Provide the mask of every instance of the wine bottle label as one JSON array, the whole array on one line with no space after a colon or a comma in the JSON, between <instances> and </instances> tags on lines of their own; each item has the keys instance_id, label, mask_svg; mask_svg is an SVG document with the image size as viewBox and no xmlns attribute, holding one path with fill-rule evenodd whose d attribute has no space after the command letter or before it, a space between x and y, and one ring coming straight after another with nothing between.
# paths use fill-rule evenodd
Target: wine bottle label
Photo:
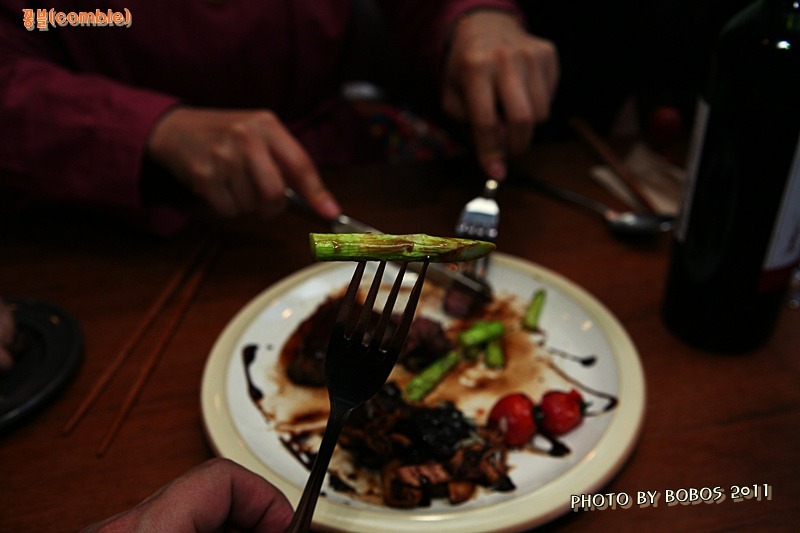
<instances>
[{"instance_id":1,"label":"wine bottle label","mask_svg":"<svg viewBox=\"0 0 800 533\"><path fill-rule=\"evenodd\" d=\"M765 257L762 271L761 290L768 290L773 289L775 285L783 285L789 269L798 264L800 260L800 140L798 140L786 186ZM776 276L770 275L771 272L780 273Z\"/></svg>"},{"instance_id":2,"label":"wine bottle label","mask_svg":"<svg viewBox=\"0 0 800 533\"><path fill-rule=\"evenodd\" d=\"M704 99L700 99L697 105L693 130L688 156L686 180L682 191L681 208L674 231L676 239L680 242L685 242L690 212L701 159L710 110L710 106Z\"/></svg>"},{"instance_id":3,"label":"wine bottle label","mask_svg":"<svg viewBox=\"0 0 800 533\"><path fill-rule=\"evenodd\" d=\"M732 212L727 210L735 202L740 210L739 218L746 209L754 217L756 209L764 209L755 196L765 188L744 187L744 182L755 183L770 176L785 177L774 190L774 202L768 212L762 210L757 216L771 217L758 225L765 229L763 247L756 253L765 254L757 259L762 269L757 291L762 293L780 290L788 278L790 270L800 261L800 132L796 119L784 117L779 121L774 117L737 114L713 111L708 103L702 98L698 101L687 166L687 178L682 195L682 207L676 224L675 235L678 242L686 245L689 232L705 237L701 248L705 268L717 268L724 259L723 250L729 249L733 233L730 228ZM714 223L703 217L701 229L689 229L693 208L705 211L723 206L722 210L714 213ZM746 203L747 194L754 196L752 203ZM705 181L698 185L700 175L705 175ZM714 196L713 204L708 203L709 194ZM695 269L702 263L696 260ZM728 239L728 244L723 244L723 239ZM783 147L772 149L779 144Z\"/></svg>"}]
</instances>

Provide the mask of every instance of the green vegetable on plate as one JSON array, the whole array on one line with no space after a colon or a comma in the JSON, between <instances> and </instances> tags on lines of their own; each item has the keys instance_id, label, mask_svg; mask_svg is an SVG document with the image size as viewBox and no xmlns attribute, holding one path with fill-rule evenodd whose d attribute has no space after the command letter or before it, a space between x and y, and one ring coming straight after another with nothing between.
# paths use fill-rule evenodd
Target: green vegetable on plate
<instances>
[{"instance_id":1,"label":"green vegetable on plate","mask_svg":"<svg viewBox=\"0 0 800 533\"><path fill-rule=\"evenodd\" d=\"M502 369L505 365L505 357L501 338L497 338L489 342L486 346L484 358L486 364L489 368L498 369Z\"/></svg>"},{"instance_id":2,"label":"green vegetable on plate","mask_svg":"<svg viewBox=\"0 0 800 533\"><path fill-rule=\"evenodd\" d=\"M523 317L523 327L531 331L536 331L539 327L539 322L543 307L546 300L546 292L542 289L538 289L534 294Z\"/></svg>"},{"instance_id":3,"label":"green vegetable on plate","mask_svg":"<svg viewBox=\"0 0 800 533\"><path fill-rule=\"evenodd\" d=\"M457 364L460 359L459 351L453 350L448 352L443 356L435 360L407 383L405 387L404 392L406 399L413 402L419 401L439 384L453 367Z\"/></svg>"},{"instance_id":4,"label":"green vegetable on plate","mask_svg":"<svg viewBox=\"0 0 800 533\"><path fill-rule=\"evenodd\" d=\"M476 321L470 328L462 332L458 336L458 342L462 347L467 348L486 344L501 337L505 332L505 325L500 321Z\"/></svg>"}]
</instances>

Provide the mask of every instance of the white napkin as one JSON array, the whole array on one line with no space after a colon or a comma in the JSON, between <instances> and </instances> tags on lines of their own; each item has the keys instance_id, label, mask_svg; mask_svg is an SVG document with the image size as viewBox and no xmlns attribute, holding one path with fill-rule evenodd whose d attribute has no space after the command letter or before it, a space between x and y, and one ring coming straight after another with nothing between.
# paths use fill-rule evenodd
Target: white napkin
<instances>
[{"instance_id":1,"label":"white napkin","mask_svg":"<svg viewBox=\"0 0 800 533\"><path fill-rule=\"evenodd\" d=\"M686 173L684 169L670 163L642 142L637 142L632 146L623 163L630 172L639 182L642 191L652 203L658 212L666 214L678 214L681 192ZM597 165L590 170L590 175L596 182L633 209L638 208L638 202L628 190L624 183L610 167L603 165Z\"/></svg>"}]
</instances>

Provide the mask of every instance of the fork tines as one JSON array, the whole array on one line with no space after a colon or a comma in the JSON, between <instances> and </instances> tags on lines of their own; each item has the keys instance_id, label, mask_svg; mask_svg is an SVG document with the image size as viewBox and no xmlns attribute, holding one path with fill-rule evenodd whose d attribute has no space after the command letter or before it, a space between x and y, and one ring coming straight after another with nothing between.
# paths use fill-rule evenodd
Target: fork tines
<instances>
[{"instance_id":1,"label":"fork tines","mask_svg":"<svg viewBox=\"0 0 800 533\"><path fill-rule=\"evenodd\" d=\"M462 210L456 228L456 234L461 237L472 238L494 241L498 235L499 207L495 199L496 193L499 186L499 181L490 178L485 183L482 193L467 203Z\"/></svg>"},{"instance_id":2,"label":"fork tines","mask_svg":"<svg viewBox=\"0 0 800 533\"><path fill-rule=\"evenodd\" d=\"M352 313L356 297L366 265L366 261L359 261L337 317L337 323L344 325L344 336L349 340L363 344L371 343L382 351L391 350L399 353L405 340L416 310L429 261L425 260L416 282L411 292L399 324L392 336L387 336L386 333L395 303L400 290L407 267L407 263L401 263L399 271L388 296L376 327L371 333L367 333L368 327L372 314L375 301L381 285L387 261L380 261L375 274L357 322L352 321Z\"/></svg>"},{"instance_id":3,"label":"fork tines","mask_svg":"<svg viewBox=\"0 0 800 533\"><path fill-rule=\"evenodd\" d=\"M496 201L488 198L478 197L469 202L462 211L456 229L456 234L462 237L470 238L474 238L493 241L497 238L498 233L499 211Z\"/></svg>"},{"instance_id":4,"label":"fork tines","mask_svg":"<svg viewBox=\"0 0 800 533\"><path fill-rule=\"evenodd\" d=\"M495 241L498 235L498 231L500 212L495 196L500 182L490 178L486 182L480 196L474 198L467 203L462 210L456 225L456 233L457 237ZM469 276L479 279L485 278L488 270L489 257L484 257L478 260L460 264L458 270Z\"/></svg>"}]
</instances>

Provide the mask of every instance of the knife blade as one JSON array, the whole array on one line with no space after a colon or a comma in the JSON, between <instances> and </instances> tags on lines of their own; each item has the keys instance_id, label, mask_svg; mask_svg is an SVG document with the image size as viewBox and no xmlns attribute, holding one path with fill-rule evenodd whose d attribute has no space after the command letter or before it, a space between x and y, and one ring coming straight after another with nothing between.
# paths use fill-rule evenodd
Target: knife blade
<instances>
[{"instance_id":1,"label":"knife blade","mask_svg":"<svg viewBox=\"0 0 800 533\"><path fill-rule=\"evenodd\" d=\"M431 263L428 268L427 279L438 285L449 287L454 282L466 290L483 298L492 299L492 292L490 288L459 272L450 268L447 264L437 263ZM294 191L287 188L284 195L290 202L323 221L330 224L332 232L337 233L385 233L375 228L343 214L332 220L325 220L314 212L301 196ZM418 272L421 265L417 263L409 263L407 269Z\"/></svg>"}]
</instances>

